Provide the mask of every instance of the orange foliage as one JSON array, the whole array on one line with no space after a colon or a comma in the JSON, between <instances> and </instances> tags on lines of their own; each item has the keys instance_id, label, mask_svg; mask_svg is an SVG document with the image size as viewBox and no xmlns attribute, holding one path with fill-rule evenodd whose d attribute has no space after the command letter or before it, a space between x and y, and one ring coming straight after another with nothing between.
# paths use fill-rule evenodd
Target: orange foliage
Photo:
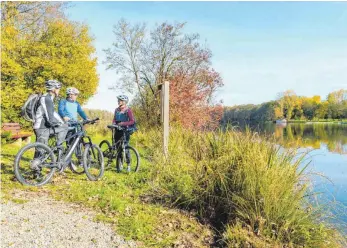
<instances>
[{"instance_id":1,"label":"orange foliage","mask_svg":"<svg viewBox=\"0 0 347 248\"><path fill-rule=\"evenodd\" d=\"M185 128L203 129L208 128L210 129L218 126L223 114L223 107L219 104L212 104L212 95L215 91L215 89L223 85L222 80L219 74L213 70L206 69L202 69L192 74L187 74L182 71L176 72L175 75L170 78L170 121L181 124Z\"/></svg>"}]
</instances>

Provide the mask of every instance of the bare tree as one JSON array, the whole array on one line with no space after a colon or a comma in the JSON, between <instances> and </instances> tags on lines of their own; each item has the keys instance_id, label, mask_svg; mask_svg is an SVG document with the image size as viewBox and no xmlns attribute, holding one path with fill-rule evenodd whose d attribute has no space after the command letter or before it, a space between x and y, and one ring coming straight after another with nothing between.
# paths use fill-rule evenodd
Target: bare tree
<instances>
[{"instance_id":1,"label":"bare tree","mask_svg":"<svg viewBox=\"0 0 347 248\"><path fill-rule=\"evenodd\" d=\"M121 84L116 86L123 88L132 93L136 93L143 110L149 115L155 111L159 112L159 86L166 80L173 77L177 73L189 77L189 81L194 82L201 85L198 87L205 87L203 80L200 83L201 72L205 70L208 71L210 65L211 51L207 48L202 47L199 42L199 34L182 34L186 23L180 23L170 24L166 22L157 25L151 31L147 32L145 24L136 24L132 25L122 18L114 27L114 33L116 41L111 48L105 49L106 55L105 63L108 69L114 69L117 73L121 75ZM211 96L216 89L211 85Z\"/></svg>"},{"instance_id":2,"label":"bare tree","mask_svg":"<svg viewBox=\"0 0 347 248\"><path fill-rule=\"evenodd\" d=\"M22 1L14 2L9 1L5 2L1 2L1 20L2 26L6 25L8 21L13 25L19 30L22 35L29 32L31 33L44 28L46 20L53 18L64 18L64 14L63 10L69 6L69 3L63 2L51 2L47 1L39 2L34 2Z\"/></svg>"}]
</instances>

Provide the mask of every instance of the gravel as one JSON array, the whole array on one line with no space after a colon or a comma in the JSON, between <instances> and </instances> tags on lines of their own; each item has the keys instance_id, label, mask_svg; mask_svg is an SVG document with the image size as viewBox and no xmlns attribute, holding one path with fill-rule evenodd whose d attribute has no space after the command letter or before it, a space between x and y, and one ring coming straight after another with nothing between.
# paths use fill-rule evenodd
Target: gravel
<instances>
[{"instance_id":1,"label":"gravel","mask_svg":"<svg viewBox=\"0 0 347 248\"><path fill-rule=\"evenodd\" d=\"M81 247L85 248L132 247L136 247L135 241L126 241L114 232L110 224L106 224L101 222L94 222L93 218L96 214L90 210L83 209L79 205L57 201L46 196L42 196L29 197L30 201L23 203L17 203L1 200L1 228L0 226L1 247L25 247L36 248L40 247L47 248L65 248L70 247L77 248Z\"/></svg>"}]
</instances>

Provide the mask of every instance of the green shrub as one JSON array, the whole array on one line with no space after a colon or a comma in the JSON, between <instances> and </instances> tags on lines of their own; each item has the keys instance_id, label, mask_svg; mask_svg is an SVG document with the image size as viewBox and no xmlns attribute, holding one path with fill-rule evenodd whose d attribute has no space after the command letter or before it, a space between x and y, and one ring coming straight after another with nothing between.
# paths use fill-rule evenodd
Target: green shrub
<instances>
[{"instance_id":1,"label":"green shrub","mask_svg":"<svg viewBox=\"0 0 347 248\"><path fill-rule=\"evenodd\" d=\"M1 134L1 144L5 144L11 141L11 137L12 135L10 131L2 131Z\"/></svg>"}]
</instances>

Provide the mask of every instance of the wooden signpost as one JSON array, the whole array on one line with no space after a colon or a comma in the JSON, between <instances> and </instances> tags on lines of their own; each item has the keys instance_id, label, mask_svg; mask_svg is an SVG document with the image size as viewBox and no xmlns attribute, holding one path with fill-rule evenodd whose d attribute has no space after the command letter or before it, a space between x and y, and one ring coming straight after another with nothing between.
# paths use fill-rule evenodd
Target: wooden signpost
<instances>
[{"instance_id":1,"label":"wooden signpost","mask_svg":"<svg viewBox=\"0 0 347 248\"><path fill-rule=\"evenodd\" d=\"M169 155L168 154L169 131L169 82L167 81L165 81L161 88L161 119L163 127L163 151L165 156Z\"/></svg>"}]
</instances>

